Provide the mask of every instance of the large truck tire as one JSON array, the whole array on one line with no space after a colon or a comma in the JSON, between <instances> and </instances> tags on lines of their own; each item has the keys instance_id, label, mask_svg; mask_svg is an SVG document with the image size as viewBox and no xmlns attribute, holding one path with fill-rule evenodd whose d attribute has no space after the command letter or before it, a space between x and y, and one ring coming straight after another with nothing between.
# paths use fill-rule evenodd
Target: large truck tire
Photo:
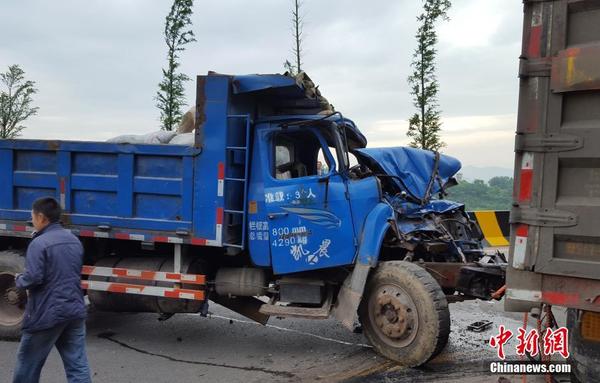
<instances>
[{"instance_id":1,"label":"large truck tire","mask_svg":"<svg viewBox=\"0 0 600 383\"><path fill-rule=\"evenodd\" d=\"M583 339L581 335L581 311L574 309L567 309L567 327L569 331L569 348L570 354L569 363L572 365L571 378L573 382L590 382L597 381L600 376L600 342Z\"/></svg>"},{"instance_id":2,"label":"large truck tire","mask_svg":"<svg viewBox=\"0 0 600 383\"><path fill-rule=\"evenodd\" d=\"M21 329L26 301L23 297L19 298L14 290L10 290L14 287L14 278L15 274L24 272L25 259L22 252L18 251L10 250L0 252L0 339L14 340L19 339L21 333Z\"/></svg>"},{"instance_id":3,"label":"large truck tire","mask_svg":"<svg viewBox=\"0 0 600 383\"><path fill-rule=\"evenodd\" d=\"M381 262L368 281L359 310L359 316L365 336L378 353L405 366L412 367L423 365L441 352L447 343L450 331L450 315L446 298L440 286L426 270L415 264L403 261Z\"/></svg>"}]
</instances>

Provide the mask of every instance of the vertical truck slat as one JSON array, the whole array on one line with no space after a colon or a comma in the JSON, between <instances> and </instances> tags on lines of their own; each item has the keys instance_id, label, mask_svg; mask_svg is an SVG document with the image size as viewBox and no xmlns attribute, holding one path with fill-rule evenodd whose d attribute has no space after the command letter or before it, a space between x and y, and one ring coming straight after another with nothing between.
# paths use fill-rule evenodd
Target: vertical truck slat
<instances>
[{"instance_id":1,"label":"vertical truck slat","mask_svg":"<svg viewBox=\"0 0 600 383\"><path fill-rule=\"evenodd\" d=\"M58 183L59 183L57 191L58 193L57 199L61 204L63 211L67 212L71 211L71 199L66 197L71 195L70 179L71 173L71 153L67 151L58 151L57 154L58 158L57 171Z\"/></svg>"},{"instance_id":2,"label":"vertical truck slat","mask_svg":"<svg viewBox=\"0 0 600 383\"><path fill-rule=\"evenodd\" d=\"M134 158L133 154L118 154L118 178L117 197L118 215L124 217L128 217L133 215L133 192L134 170Z\"/></svg>"}]
</instances>

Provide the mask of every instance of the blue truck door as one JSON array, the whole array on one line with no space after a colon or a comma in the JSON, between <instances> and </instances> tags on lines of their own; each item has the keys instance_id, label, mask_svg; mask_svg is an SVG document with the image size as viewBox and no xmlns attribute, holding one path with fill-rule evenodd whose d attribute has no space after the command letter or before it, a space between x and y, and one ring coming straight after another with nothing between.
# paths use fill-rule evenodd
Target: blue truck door
<instances>
[{"instance_id":1,"label":"blue truck door","mask_svg":"<svg viewBox=\"0 0 600 383\"><path fill-rule=\"evenodd\" d=\"M282 274L352 264L356 252L354 232L349 202L347 198L345 181L335 168L335 161L316 129L303 127L295 130L290 129L265 132L264 142L268 142L267 153L263 153L263 163L269 171L265 171L264 190L273 270L277 274ZM322 149L325 160L319 161L319 153ZM250 227L250 237L254 228Z\"/></svg>"}]
</instances>

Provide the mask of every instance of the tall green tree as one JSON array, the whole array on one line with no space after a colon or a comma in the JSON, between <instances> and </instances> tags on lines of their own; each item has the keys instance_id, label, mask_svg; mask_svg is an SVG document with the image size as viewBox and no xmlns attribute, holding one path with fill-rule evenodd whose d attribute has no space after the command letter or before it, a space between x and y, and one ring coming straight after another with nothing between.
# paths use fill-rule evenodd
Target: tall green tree
<instances>
[{"instance_id":1,"label":"tall green tree","mask_svg":"<svg viewBox=\"0 0 600 383\"><path fill-rule=\"evenodd\" d=\"M513 179L512 177L504 176L496 176L491 178L488 182L489 186L505 190L512 190L513 184Z\"/></svg>"},{"instance_id":2,"label":"tall green tree","mask_svg":"<svg viewBox=\"0 0 600 383\"><path fill-rule=\"evenodd\" d=\"M302 49L303 37L304 18L301 14L302 3L298 0L294 0L292 11L292 23L293 45L292 52L294 57L292 61L286 60L284 64L285 69L290 73L294 75L302 71L302 67L303 63L302 59L303 47Z\"/></svg>"},{"instance_id":3,"label":"tall green tree","mask_svg":"<svg viewBox=\"0 0 600 383\"><path fill-rule=\"evenodd\" d=\"M191 29L191 16L193 12L193 0L174 0L170 11L166 18L164 33L164 39L168 49L167 56L167 69L162 68L163 79L159 84L159 90L156 97L157 101L157 106L160 111L160 118L162 129L170 131L176 128L183 115L182 108L187 104L185 99L184 90L184 83L191 79L185 74L177 72L180 65L179 60L179 53L184 51L187 44L196 41L193 31Z\"/></svg>"},{"instance_id":4,"label":"tall green tree","mask_svg":"<svg viewBox=\"0 0 600 383\"><path fill-rule=\"evenodd\" d=\"M33 95L38 92L35 86L35 82L25 79L25 72L21 69L19 65L11 65L6 72L0 74L0 82L2 86L0 90L0 139L8 139L18 137L25 127L21 124L30 117L36 115L39 108L33 106Z\"/></svg>"},{"instance_id":5,"label":"tall green tree","mask_svg":"<svg viewBox=\"0 0 600 383\"><path fill-rule=\"evenodd\" d=\"M417 18L419 25L416 35L417 44L411 65L414 71L407 79L413 96L413 105L417 108L417 112L409 119L409 125L407 136L412 139L410 146L430 150L436 151L445 146L440 137L441 124L439 107L437 98L439 86L435 73L436 69L435 65L437 36L435 25L439 19L448 20L447 12L451 6L450 0L424 0L423 11Z\"/></svg>"}]
</instances>

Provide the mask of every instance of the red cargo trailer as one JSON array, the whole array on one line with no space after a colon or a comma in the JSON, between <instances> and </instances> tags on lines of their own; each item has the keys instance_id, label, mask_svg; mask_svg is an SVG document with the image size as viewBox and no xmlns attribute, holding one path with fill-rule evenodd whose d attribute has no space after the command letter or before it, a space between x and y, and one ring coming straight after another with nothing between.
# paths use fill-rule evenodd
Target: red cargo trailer
<instances>
[{"instance_id":1,"label":"red cargo trailer","mask_svg":"<svg viewBox=\"0 0 600 383\"><path fill-rule=\"evenodd\" d=\"M570 350L576 376L582 381L593 381L600 375L600 211L600 49L600 2L591 0L581 1L568 0L552 1L526 0L524 4L523 45L519 71L520 87L518 122L515 143L515 179L514 204L511 213L511 241L505 306L508 311L545 312L553 305L570 308L567 325L570 330Z\"/></svg>"}]
</instances>

